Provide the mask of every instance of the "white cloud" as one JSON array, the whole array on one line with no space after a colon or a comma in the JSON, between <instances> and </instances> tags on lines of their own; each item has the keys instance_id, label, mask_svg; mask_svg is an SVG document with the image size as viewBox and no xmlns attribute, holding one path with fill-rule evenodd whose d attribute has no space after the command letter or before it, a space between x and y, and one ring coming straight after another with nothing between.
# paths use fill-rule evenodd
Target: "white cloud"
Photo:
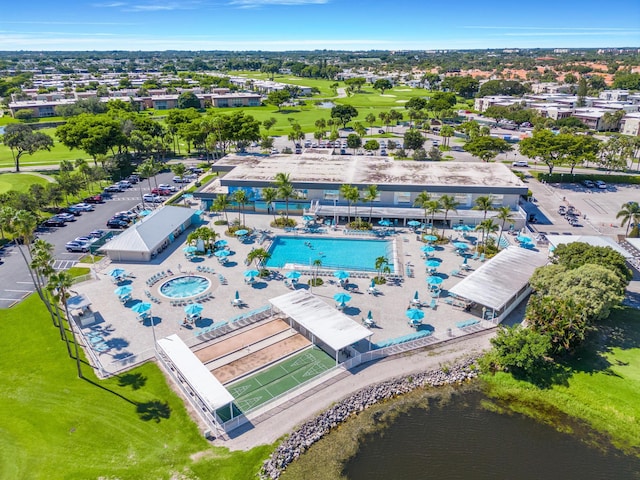
<instances>
[{"instance_id":1,"label":"white cloud","mask_svg":"<svg viewBox=\"0 0 640 480\"><path fill-rule=\"evenodd\" d=\"M328 3L330 0L231 0L228 4L235 7L248 9L249 8L256 8L273 5L278 6L290 6L313 5L319 5Z\"/></svg>"}]
</instances>

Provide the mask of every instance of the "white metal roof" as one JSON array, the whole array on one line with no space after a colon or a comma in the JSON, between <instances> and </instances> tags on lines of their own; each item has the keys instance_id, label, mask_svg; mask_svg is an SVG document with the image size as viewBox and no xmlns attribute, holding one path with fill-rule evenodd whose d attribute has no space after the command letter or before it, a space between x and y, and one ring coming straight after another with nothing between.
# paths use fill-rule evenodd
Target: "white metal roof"
<instances>
[{"instance_id":1,"label":"white metal roof","mask_svg":"<svg viewBox=\"0 0 640 480\"><path fill-rule=\"evenodd\" d=\"M353 344L372 335L371 331L313 295L301 289L286 294L269 300L271 304L291 318L323 342L336 351Z\"/></svg>"},{"instance_id":2,"label":"white metal roof","mask_svg":"<svg viewBox=\"0 0 640 480\"><path fill-rule=\"evenodd\" d=\"M138 223L131 226L121 234L110 241L100 249L103 251L152 252L177 228L181 225L195 213L195 210L189 208L169 206L164 206L146 217Z\"/></svg>"},{"instance_id":3,"label":"white metal roof","mask_svg":"<svg viewBox=\"0 0 640 480\"><path fill-rule=\"evenodd\" d=\"M549 258L546 254L525 249L520 247L510 246L482 265L450 290L454 295L493 309L498 310L505 306L516 293L526 286L535 269L546 264Z\"/></svg>"},{"instance_id":4,"label":"white metal roof","mask_svg":"<svg viewBox=\"0 0 640 480\"><path fill-rule=\"evenodd\" d=\"M213 411L232 402L234 398L227 390L214 376L178 336L174 334L162 339L157 340L158 345L167 355L180 374L198 395L207 405L208 408Z\"/></svg>"},{"instance_id":5,"label":"white metal roof","mask_svg":"<svg viewBox=\"0 0 640 480\"><path fill-rule=\"evenodd\" d=\"M560 244L567 244L577 242L585 243L591 246L598 247L610 247L622 255L626 258L634 256L615 242L612 238L605 236L574 235L547 235L547 238L551 245L556 247Z\"/></svg>"}]
</instances>

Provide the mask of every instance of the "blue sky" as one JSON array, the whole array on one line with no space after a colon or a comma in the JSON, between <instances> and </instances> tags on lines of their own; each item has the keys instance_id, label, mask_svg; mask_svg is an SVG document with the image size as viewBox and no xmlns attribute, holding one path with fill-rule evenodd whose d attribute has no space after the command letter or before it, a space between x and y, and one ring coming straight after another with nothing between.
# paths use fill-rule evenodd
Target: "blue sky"
<instances>
[{"instance_id":1,"label":"blue sky","mask_svg":"<svg viewBox=\"0 0 640 480\"><path fill-rule=\"evenodd\" d=\"M460 0L454 3L441 0L113 0L6 0L0 19L0 50L274 50L342 49L347 50L389 49L447 49L557 47L640 47L640 2L636 0L613 0L605 2L586 2L582 0L541 0L537 2Z\"/></svg>"}]
</instances>

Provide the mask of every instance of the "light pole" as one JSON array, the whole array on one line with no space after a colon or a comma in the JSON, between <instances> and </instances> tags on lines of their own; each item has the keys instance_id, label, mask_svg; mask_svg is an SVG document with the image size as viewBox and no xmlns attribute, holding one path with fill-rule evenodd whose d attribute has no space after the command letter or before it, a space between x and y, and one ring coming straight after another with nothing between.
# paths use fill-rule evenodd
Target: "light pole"
<instances>
[{"instance_id":1,"label":"light pole","mask_svg":"<svg viewBox=\"0 0 640 480\"><path fill-rule=\"evenodd\" d=\"M334 198L333 203L334 201L334 228L338 227L337 226L337 199Z\"/></svg>"}]
</instances>

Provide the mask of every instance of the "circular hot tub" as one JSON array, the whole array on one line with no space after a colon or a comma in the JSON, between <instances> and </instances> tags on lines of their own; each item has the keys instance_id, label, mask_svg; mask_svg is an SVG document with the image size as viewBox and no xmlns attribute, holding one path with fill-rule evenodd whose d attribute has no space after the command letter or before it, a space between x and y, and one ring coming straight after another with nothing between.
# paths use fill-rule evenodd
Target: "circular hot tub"
<instances>
[{"instance_id":1,"label":"circular hot tub","mask_svg":"<svg viewBox=\"0 0 640 480\"><path fill-rule=\"evenodd\" d=\"M170 279L162 284L159 289L160 293L165 297L177 299L182 299L192 297L202 293L211 287L211 281L203 276L195 275L187 275Z\"/></svg>"}]
</instances>

